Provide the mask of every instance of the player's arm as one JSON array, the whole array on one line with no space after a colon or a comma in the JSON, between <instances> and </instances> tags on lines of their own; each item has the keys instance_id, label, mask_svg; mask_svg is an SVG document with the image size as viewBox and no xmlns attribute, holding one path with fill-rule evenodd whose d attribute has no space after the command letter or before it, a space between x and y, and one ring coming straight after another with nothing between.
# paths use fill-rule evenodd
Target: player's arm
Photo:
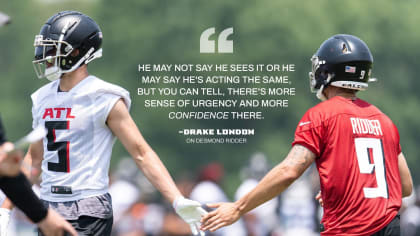
<instances>
[{"instance_id":1,"label":"player's arm","mask_svg":"<svg viewBox=\"0 0 420 236\"><path fill-rule=\"evenodd\" d=\"M402 187L402 196L405 197L409 196L411 195L413 186L412 179L406 160L402 152L401 152L398 157L398 164L400 175Z\"/></svg>"},{"instance_id":2,"label":"player's arm","mask_svg":"<svg viewBox=\"0 0 420 236\"><path fill-rule=\"evenodd\" d=\"M40 140L36 142L31 144L26 155L25 154L24 162L28 164L24 166L31 166L31 169L23 172L29 176L32 183L35 183L38 179L41 173L41 168L43 157L44 152L43 147L43 142L44 141Z\"/></svg>"},{"instance_id":3,"label":"player's arm","mask_svg":"<svg viewBox=\"0 0 420 236\"><path fill-rule=\"evenodd\" d=\"M114 106L110 112L107 119L107 124L115 135L119 138L123 145L133 158L139 168L147 178L162 194L166 199L172 203L175 210L181 217L185 221L190 225L193 234L195 235L199 233L204 236L204 232L199 231L199 227L198 224L201 217L203 215L207 212L201 208L201 204L184 198L178 189L166 168L157 155L147 143L141 134L131 117L125 104L121 98Z\"/></svg>"},{"instance_id":4,"label":"player's arm","mask_svg":"<svg viewBox=\"0 0 420 236\"><path fill-rule=\"evenodd\" d=\"M20 170L20 161L22 158L22 154L18 152L12 152L7 154L6 159L3 159L5 153L0 153L0 158L1 160L0 165L5 165L0 168L9 166L9 168L15 168L14 165L18 165L17 169L15 170L16 174L9 174L6 176L1 173L4 177L0 177L0 187L6 195L12 199L11 202L8 198L6 205L10 206L10 210L13 206L13 203L17 205L33 222L38 224L38 225L45 235L51 236L58 235L63 235L64 232L68 232L71 236L76 236L77 234L73 227L64 219L54 211L45 207L32 190L30 183L25 175L30 175L29 170L28 169L24 175ZM42 141L31 145L31 146L26 157L30 159L42 158ZM10 212L9 214L3 216L3 210L0 220L0 235L6 235ZM38 149L40 144L41 151ZM14 155L18 155L19 157L14 157ZM4 207L5 203L1 206ZM22 168L26 169L27 167Z\"/></svg>"},{"instance_id":5,"label":"player's arm","mask_svg":"<svg viewBox=\"0 0 420 236\"><path fill-rule=\"evenodd\" d=\"M294 145L285 159L268 173L266 175L253 190L243 197L233 203L223 203L209 204L208 206L213 208L217 207L217 209L209 213L202 218L202 230L207 230L214 231L221 227L232 224L239 219L242 215L278 195L303 174L306 169L313 163L316 157L310 150L300 145Z\"/></svg>"},{"instance_id":6,"label":"player's arm","mask_svg":"<svg viewBox=\"0 0 420 236\"><path fill-rule=\"evenodd\" d=\"M30 167L32 163L32 156L34 155L36 160L40 159L42 160L43 151L42 146L42 141L38 141L38 142L31 145L24 159L24 165L20 166L20 160L22 159L20 151L9 153L6 160L3 160L0 164L0 169L8 169L6 172L9 177L17 176L21 172L29 178L33 180L39 176L41 166L40 165L36 167L38 169L32 168L35 171L31 171L28 167ZM14 207L13 202L7 197L3 202L0 208L0 235L2 234L1 232L6 231L8 226L10 216L10 212ZM30 178L32 174L35 174L34 179ZM3 145L14 145L7 143ZM6 147L6 149L12 149L14 148ZM0 171L2 175L4 175L3 171Z\"/></svg>"},{"instance_id":7,"label":"player's arm","mask_svg":"<svg viewBox=\"0 0 420 236\"><path fill-rule=\"evenodd\" d=\"M9 150L13 150L13 143L7 142L0 146L0 176L16 177L20 172L20 165L23 155L21 151L17 150L18 151L6 152ZM11 211L14 207L13 203L6 197L1 205L0 210L0 236L6 235L6 232L9 224Z\"/></svg>"},{"instance_id":8,"label":"player's arm","mask_svg":"<svg viewBox=\"0 0 420 236\"><path fill-rule=\"evenodd\" d=\"M111 110L107 119L107 124L115 135L116 135L133 158L137 165L148 179L162 194L168 201L173 202L178 196L182 195L176 186L169 173L157 155L144 139L130 115L127 108L122 99L120 99Z\"/></svg>"},{"instance_id":9,"label":"player's arm","mask_svg":"<svg viewBox=\"0 0 420 236\"><path fill-rule=\"evenodd\" d=\"M57 213L54 210L46 208L31 189L31 184L23 173L21 173L13 177L4 177L0 178L0 187L4 192L13 202L17 206L35 223L39 226L43 233L48 236L62 235L66 232L73 236L76 236L77 234L73 227L63 218ZM2 234L6 232L7 227L2 229Z\"/></svg>"},{"instance_id":10,"label":"player's arm","mask_svg":"<svg viewBox=\"0 0 420 236\"><path fill-rule=\"evenodd\" d=\"M23 155L21 151L19 150L12 150L14 149L14 145L10 142L6 142L0 146L0 176L17 176L20 172L21 167L20 169L22 158L23 160Z\"/></svg>"}]
</instances>

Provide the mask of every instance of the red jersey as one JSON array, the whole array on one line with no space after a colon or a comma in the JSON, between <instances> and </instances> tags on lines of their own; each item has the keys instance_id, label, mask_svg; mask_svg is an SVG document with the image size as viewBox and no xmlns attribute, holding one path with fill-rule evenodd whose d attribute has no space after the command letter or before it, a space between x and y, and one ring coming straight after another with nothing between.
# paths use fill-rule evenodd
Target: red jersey
<instances>
[{"instance_id":1,"label":"red jersey","mask_svg":"<svg viewBox=\"0 0 420 236\"><path fill-rule=\"evenodd\" d=\"M352 100L338 96L336 96L308 110L299 123L295 133L295 139L292 145L298 144L304 146L310 150L317 156L316 163L320 178L322 198L324 202L324 213L322 221L325 229L320 235L370 235L382 229L396 216L401 205L402 195L402 190L398 165L398 156L401 152L399 141L399 133L392 121L376 107L360 99Z\"/></svg>"}]
</instances>

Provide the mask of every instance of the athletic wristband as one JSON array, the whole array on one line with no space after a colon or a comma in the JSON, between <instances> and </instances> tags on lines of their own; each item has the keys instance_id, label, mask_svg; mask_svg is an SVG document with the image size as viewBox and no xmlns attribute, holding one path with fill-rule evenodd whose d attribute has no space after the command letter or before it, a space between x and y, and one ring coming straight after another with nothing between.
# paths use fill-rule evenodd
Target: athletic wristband
<instances>
[{"instance_id":1,"label":"athletic wristband","mask_svg":"<svg viewBox=\"0 0 420 236\"><path fill-rule=\"evenodd\" d=\"M44 219L47 216L48 210L39 199L32 190L31 185L26 177L21 172L18 176L14 177L0 177L0 187L7 197L35 223L37 223Z\"/></svg>"}]
</instances>

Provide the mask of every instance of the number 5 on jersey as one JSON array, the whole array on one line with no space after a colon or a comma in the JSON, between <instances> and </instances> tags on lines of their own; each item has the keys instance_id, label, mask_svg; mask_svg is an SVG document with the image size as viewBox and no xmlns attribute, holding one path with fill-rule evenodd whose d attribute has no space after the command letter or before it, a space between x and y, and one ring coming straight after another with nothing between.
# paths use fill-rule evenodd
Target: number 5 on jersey
<instances>
[{"instance_id":1,"label":"number 5 on jersey","mask_svg":"<svg viewBox=\"0 0 420 236\"><path fill-rule=\"evenodd\" d=\"M66 141L56 142L56 133L55 135L56 130L68 130L69 128L70 121L46 121L44 126L48 129L47 138L47 151L57 151L58 157L58 163L52 162L48 162L48 170L58 172L70 172L69 163L69 152L70 142Z\"/></svg>"}]
</instances>

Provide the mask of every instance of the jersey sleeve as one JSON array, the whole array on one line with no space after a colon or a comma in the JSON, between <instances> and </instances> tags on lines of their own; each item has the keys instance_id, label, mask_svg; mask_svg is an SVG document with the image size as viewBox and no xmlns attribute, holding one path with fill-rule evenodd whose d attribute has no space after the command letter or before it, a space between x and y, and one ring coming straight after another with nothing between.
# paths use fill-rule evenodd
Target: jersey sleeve
<instances>
[{"instance_id":1,"label":"jersey sleeve","mask_svg":"<svg viewBox=\"0 0 420 236\"><path fill-rule=\"evenodd\" d=\"M97 117L103 125L104 124L105 124L109 114L115 105L118 100L122 98L122 97L115 94L105 93L98 96L97 95L95 102L98 112L96 113Z\"/></svg>"},{"instance_id":2,"label":"jersey sleeve","mask_svg":"<svg viewBox=\"0 0 420 236\"><path fill-rule=\"evenodd\" d=\"M322 123L317 112L316 113L313 109L309 109L304 115L298 124L295 133L294 142L293 140L292 146L298 144L303 146L307 148L311 151L318 157L319 157L322 151Z\"/></svg>"},{"instance_id":3,"label":"jersey sleeve","mask_svg":"<svg viewBox=\"0 0 420 236\"><path fill-rule=\"evenodd\" d=\"M130 109L131 103L130 95L128 91L121 87L113 84L98 80L97 80L94 86L96 86L94 94L92 93L95 97L95 105L98 110L97 112L98 118L103 125L106 121L110 112L120 98L121 100L122 98L127 107L127 109Z\"/></svg>"}]
</instances>

